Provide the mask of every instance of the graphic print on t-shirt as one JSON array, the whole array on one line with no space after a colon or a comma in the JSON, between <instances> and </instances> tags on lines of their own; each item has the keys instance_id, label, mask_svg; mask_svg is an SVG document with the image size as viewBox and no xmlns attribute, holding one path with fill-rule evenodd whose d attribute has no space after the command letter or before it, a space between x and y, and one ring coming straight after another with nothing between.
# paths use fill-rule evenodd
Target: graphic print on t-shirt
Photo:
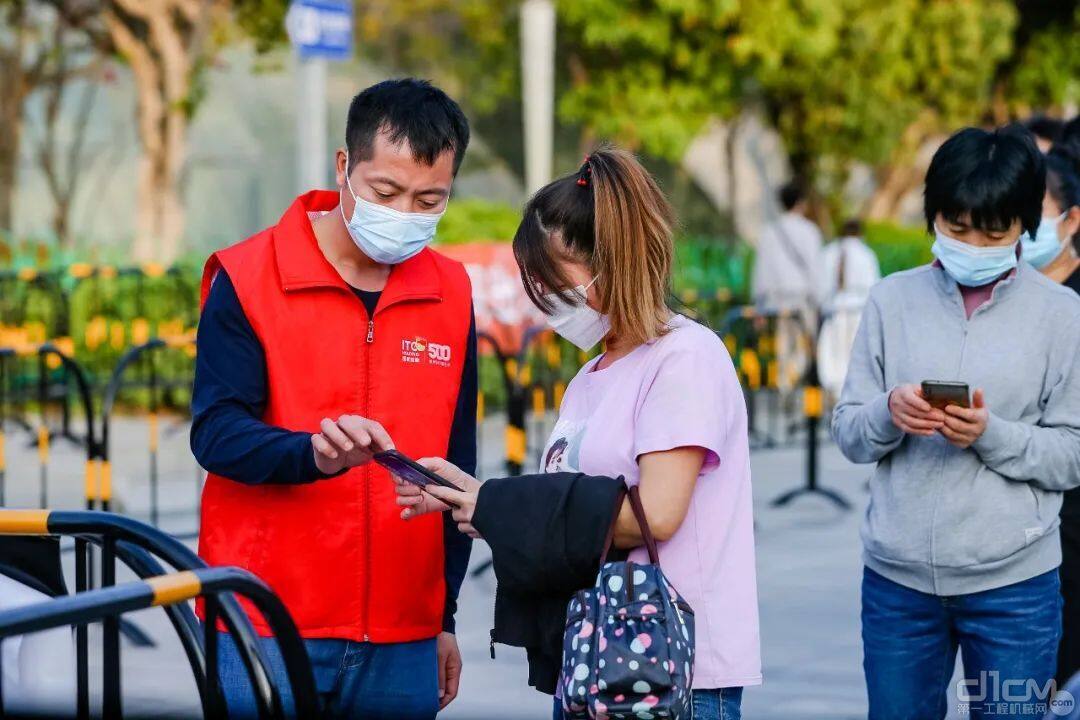
<instances>
[{"instance_id":1,"label":"graphic print on t-shirt","mask_svg":"<svg viewBox=\"0 0 1080 720\"><path fill-rule=\"evenodd\" d=\"M579 457L581 441L586 425L584 421L576 422L559 420L553 429L541 458L539 471L543 473L562 472L580 472Z\"/></svg>"}]
</instances>

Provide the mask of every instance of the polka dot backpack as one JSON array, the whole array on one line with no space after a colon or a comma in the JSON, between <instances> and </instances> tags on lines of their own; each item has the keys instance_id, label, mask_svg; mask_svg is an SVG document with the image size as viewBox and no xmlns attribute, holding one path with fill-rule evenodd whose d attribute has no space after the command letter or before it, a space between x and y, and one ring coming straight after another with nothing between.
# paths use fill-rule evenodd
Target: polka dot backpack
<instances>
[{"instance_id":1,"label":"polka dot backpack","mask_svg":"<svg viewBox=\"0 0 1080 720\"><path fill-rule=\"evenodd\" d=\"M605 562L613 541L614 521L607 537L595 586L579 592L569 601L560 682L564 712L566 718L599 720L691 718L691 689L694 654L694 613L688 603L680 597L661 571L655 540L649 530L636 486L627 493L648 551L650 563Z\"/></svg>"}]
</instances>

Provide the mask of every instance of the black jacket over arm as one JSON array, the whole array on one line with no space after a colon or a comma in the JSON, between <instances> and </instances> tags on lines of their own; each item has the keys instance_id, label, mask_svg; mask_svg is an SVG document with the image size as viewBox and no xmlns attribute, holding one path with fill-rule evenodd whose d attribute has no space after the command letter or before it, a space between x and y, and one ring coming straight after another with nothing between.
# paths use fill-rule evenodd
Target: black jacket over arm
<instances>
[{"instance_id":1,"label":"black jacket over arm","mask_svg":"<svg viewBox=\"0 0 1080 720\"><path fill-rule=\"evenodd\" d=\"M472 523L491 547L497 583L494 624L491 641L526 648L529 666L529 684L542 692L554 694L560 667L566 605L575 591L594 585L605 538L623 494L624 479L571 473L551 473L490 480L481 485Z\"/></svg>"}]
</instances>

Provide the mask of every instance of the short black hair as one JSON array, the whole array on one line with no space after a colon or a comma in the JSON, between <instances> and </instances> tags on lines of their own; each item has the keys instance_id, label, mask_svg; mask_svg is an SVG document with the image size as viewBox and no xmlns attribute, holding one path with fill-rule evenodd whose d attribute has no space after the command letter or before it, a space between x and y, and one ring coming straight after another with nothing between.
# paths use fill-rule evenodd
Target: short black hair
<instances>
[{"instance_id":1,"label":"short black hair","mask_svg":"<svg viewBox=\"0 0 1080 720\"><path fill-rule=\"evenodd\" d=\"M383 132L392 144L407 142L415 160L431 166L443 152L454 151L453 171L456 175L469 142L470 133L468 121L457 103L429 81L413 78L387 80L368 87L353 98L350 104L346 126L346 144L349 156L349 173L359 160L369 160L373 157L375 137Z\"/></svg>"},{"instance_id":2,"label":"short black hair","mask_svg":"<svg viewBox=\"0 0 1080 720\"><path fill-rule=\"evenodd\" d=\"M1078 115L1065 124L1060 138L1053 146L1052 151L1061 153L1065 158L1071 162L1076 173L1080 175L1080 115Z\"/></svg>"},{"instance_id":3,"label":"short black hair","mask_svg":"<svg viewBox=\"0 0 1080 720\"><path fill-rule=\"evenodd\" d=\"M779 191L778 196L780 202L785 211L790 211L800 202L806 199L807 195L806 189L804 183L799 179L794 179L781 187Z\"/></svg>"},{"instance_id":4,"label":"short black hair","mask_svg":"<svg viewBox=\"0 0 1080 720\"><path fill-rule=\"evenodd\" d=\"M1063 120L1058 119L1039 114L1029 118L1024 122L1024 126L1036 137L1048 140L1052 143L1060 141L1065 124Z\"/></svg>"},{"instance_id":5,"label":"short black hair","mask_svg":"<svg viewBox=\"0 0 1080 720\"><path fill-rule=\"evenodd\" d=\"M1080 206L1080 180L1073 163L1069 157L1059 150L1052 149L1046 157L1046 187L1047 191L1062 210L1066 211L1075 206Z\"/></svg>"},{"instance_id":6,"label":"short black hair","mask_svg":"<svg viewBox=\"0 0 1080 720\"><path fill-rule=\"evenodd\" d=\"M926 175L924 195L924 212L928 231L932 233L936 216L940 213L950 222L960 222L966 215L968 224L975 229L998 232L1008 229L1018 219L1023 228L1033 235L1038 227L1045 190L1045 164L1030 132L1015 124L991 131L970 127L956 132L935 152Z\"/></svg>"},{"instance_id":7,"label":"short black hair","mask_svg":"<svg viewBox=\"0 0 1080 720\"><path fill-rule=\"evenodd\" d=\"M841 228L841 235L845 237L860 237L863 233L863 223L857 218L848 218L843 224Z\"/></svg>"}]
</instances>

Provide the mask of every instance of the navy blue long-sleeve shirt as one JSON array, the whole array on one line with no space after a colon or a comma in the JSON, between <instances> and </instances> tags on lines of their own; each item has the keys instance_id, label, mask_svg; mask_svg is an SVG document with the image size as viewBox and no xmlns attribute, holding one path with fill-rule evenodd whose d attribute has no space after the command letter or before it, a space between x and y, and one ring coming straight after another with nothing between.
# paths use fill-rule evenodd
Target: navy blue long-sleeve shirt
<instances>
[{"instance_id":1,"label":"navy blue long-sleeve shirt","mask_svg":"<svg viewBox=\"0 0 1080 720\"><path fill-rule=\"evenodd\" d=\"M230 279L222 269L216 276L205 303L198 328L196 365L192 401L191 449L201 466L210 472L247 484L289 484L308 483L327 478L315 465L310 433L291 431L261 421L268 395L265 356L260 342L245 315ZM470 326L462 378L448 445L447 459L470 475L476 475L476 403L478 384L475 318ZM453 633L459 591L466 573L471 551L471 539L459 532L449 513L444 515L444 536L446 595L443 629ZM379 292L355 291L370 313L375 309Z\"/></svg>"}]
</instances>

